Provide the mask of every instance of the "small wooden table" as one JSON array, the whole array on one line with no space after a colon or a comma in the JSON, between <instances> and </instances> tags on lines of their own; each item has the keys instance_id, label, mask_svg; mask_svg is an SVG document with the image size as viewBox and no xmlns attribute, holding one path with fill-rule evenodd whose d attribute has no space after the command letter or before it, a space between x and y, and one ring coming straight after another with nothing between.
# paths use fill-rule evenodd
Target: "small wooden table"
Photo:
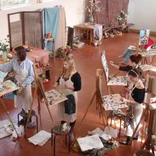
<instances>
[{"instance_id":1,"label":"small wooden table","mask_svg":"<svg viewBox=\"0 0 156 156\"><path fill-rule=\"evenodd\" d=\"M92 44L94 38L93 33L94 29L94 25L90 25L80 24L79 25L75 25L74 28L80 40L81 38L81 31L83 30L87 32L87 38L87 40L89 36L89 40L90 44ZM91 35L88 36L89 33Z\"/></svg>"}]
</instances>

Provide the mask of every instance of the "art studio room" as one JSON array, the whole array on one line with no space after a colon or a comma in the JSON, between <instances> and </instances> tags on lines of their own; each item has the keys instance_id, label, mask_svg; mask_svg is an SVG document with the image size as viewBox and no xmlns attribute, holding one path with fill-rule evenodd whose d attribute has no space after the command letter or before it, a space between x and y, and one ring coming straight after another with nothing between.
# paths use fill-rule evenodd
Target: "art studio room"
<instances>
[{"instance_id":1,"label":"art studio room","mask_svg":"<svg viewBox=\"0 0 156 156\"><path fill-rule=\"evenodd\" d=\"M156 156L156 19L156 14L154 14L156 7L156 0L42 0L0 0L0 91L0 156L81 156Z\"/></svg>"}]
</instances>

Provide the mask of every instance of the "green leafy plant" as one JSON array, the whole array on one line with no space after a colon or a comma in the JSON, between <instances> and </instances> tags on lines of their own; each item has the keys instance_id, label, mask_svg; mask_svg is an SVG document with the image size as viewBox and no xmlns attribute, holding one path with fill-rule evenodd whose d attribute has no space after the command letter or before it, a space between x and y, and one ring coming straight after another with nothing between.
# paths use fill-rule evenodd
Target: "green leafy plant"
<instances>
[{"instance_id":1,"label":"green leafy plant","mask_svg":"<svg viewBox=\"0 0 156 156\"><path fill-rule=\"evenodd\" d=\"M116 17L116 18L119 23L119 25L124 24L126 22L128 14L125 13L121 10L120 14Z\"/></svg>"},{"instance_id":2,"label":"green leafy plant","mask_svg":"<svg viewBox=\"0 0 156 156\"><path fill-rule=\"evenodd\" d=\"M5 52L7 52L9 48L9 40L7 39L3 40L5 41L0 41L0 51Z\"/></svg>"}]
</instances>

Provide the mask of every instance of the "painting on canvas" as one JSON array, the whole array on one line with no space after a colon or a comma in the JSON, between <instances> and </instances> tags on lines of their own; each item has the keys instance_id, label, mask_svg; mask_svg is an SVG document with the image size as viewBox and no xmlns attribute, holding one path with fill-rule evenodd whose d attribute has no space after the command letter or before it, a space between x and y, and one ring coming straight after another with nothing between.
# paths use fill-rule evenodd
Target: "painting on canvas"
<instances>
[{"instance_id":1,"label":"painting on canvas","mask_svg":"<svg viewBox=\"0 0 156 156\"><path fill-rule=\"evenodd\" d=\"M150 36L150 30L140 30L139 43L139 45L144 45L148 44L149 34Z\"/></svg>"}]
</instances>

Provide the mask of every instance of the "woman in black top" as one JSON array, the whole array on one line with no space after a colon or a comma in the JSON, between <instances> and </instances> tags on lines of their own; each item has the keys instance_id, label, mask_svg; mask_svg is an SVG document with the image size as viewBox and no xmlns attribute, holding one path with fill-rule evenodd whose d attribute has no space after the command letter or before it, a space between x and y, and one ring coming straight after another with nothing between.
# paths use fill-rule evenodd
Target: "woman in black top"
<instances>
[{"instance_id":1,"label":"woman in black top","mask_svg":"<svg viewBox=\"0 0 156 156\"><path fill-rule=\"evenodd\" d=\"M128 65L124 66L120 66L115 64L111 61L110 60L110 65L111 65L117 69L121 70L122 71L127 71L127 72L135 68L139 68L138 67L139 62L142 60L142 55L140 54L136 55L132 55L130 56Z\"/></svg>"},{"instance_id":2,"label":"woman in black top","mask_svg":"<svg viewBox=\"0 0 156 156\"><path fill-rule=\"evenodd\" d=\"M69 115L65 113L65 108L64 103L62 103L58 104L58 115L60 119L61 123L62 124L68 122L70 122L69 123L71 127L71 134L70 136L71 140L74 140L72 131L76 121L77 111L77 103L78 101L77 92L81 90L81 78L80 74L76 71L75 64L74 60L72 58L68 58L63 62L63 66L60 73L59 80L58 78L56 85L55 83L55 88L58 85L60 93L64 94L66 96L72 94L74 96L75 100L76 108L76 112L72 114Z\"/></svg>"},{"instance_id":3,"label":"woman in black top","mask_svg":"<svg viewBox=\"0 0 156 156\"><path fill-rule=\"evenodd\" d=\"M123 101L128 104L128 109L126 113L125 127L127 127L127 139L126 141L122 141L119 143L124 144L126 144L127 145L130 140L130 136L131 138L136 127L140 120L143 110L142 104L144 100L145 94L145 88L143 83L139 77L139 75L137 69L132 69L134 70L129 71L128 75L130 80L134 83L133 87L132 87L130 92L129 97L126 98L122 98Z\"/></svg>"}]
</instances>

